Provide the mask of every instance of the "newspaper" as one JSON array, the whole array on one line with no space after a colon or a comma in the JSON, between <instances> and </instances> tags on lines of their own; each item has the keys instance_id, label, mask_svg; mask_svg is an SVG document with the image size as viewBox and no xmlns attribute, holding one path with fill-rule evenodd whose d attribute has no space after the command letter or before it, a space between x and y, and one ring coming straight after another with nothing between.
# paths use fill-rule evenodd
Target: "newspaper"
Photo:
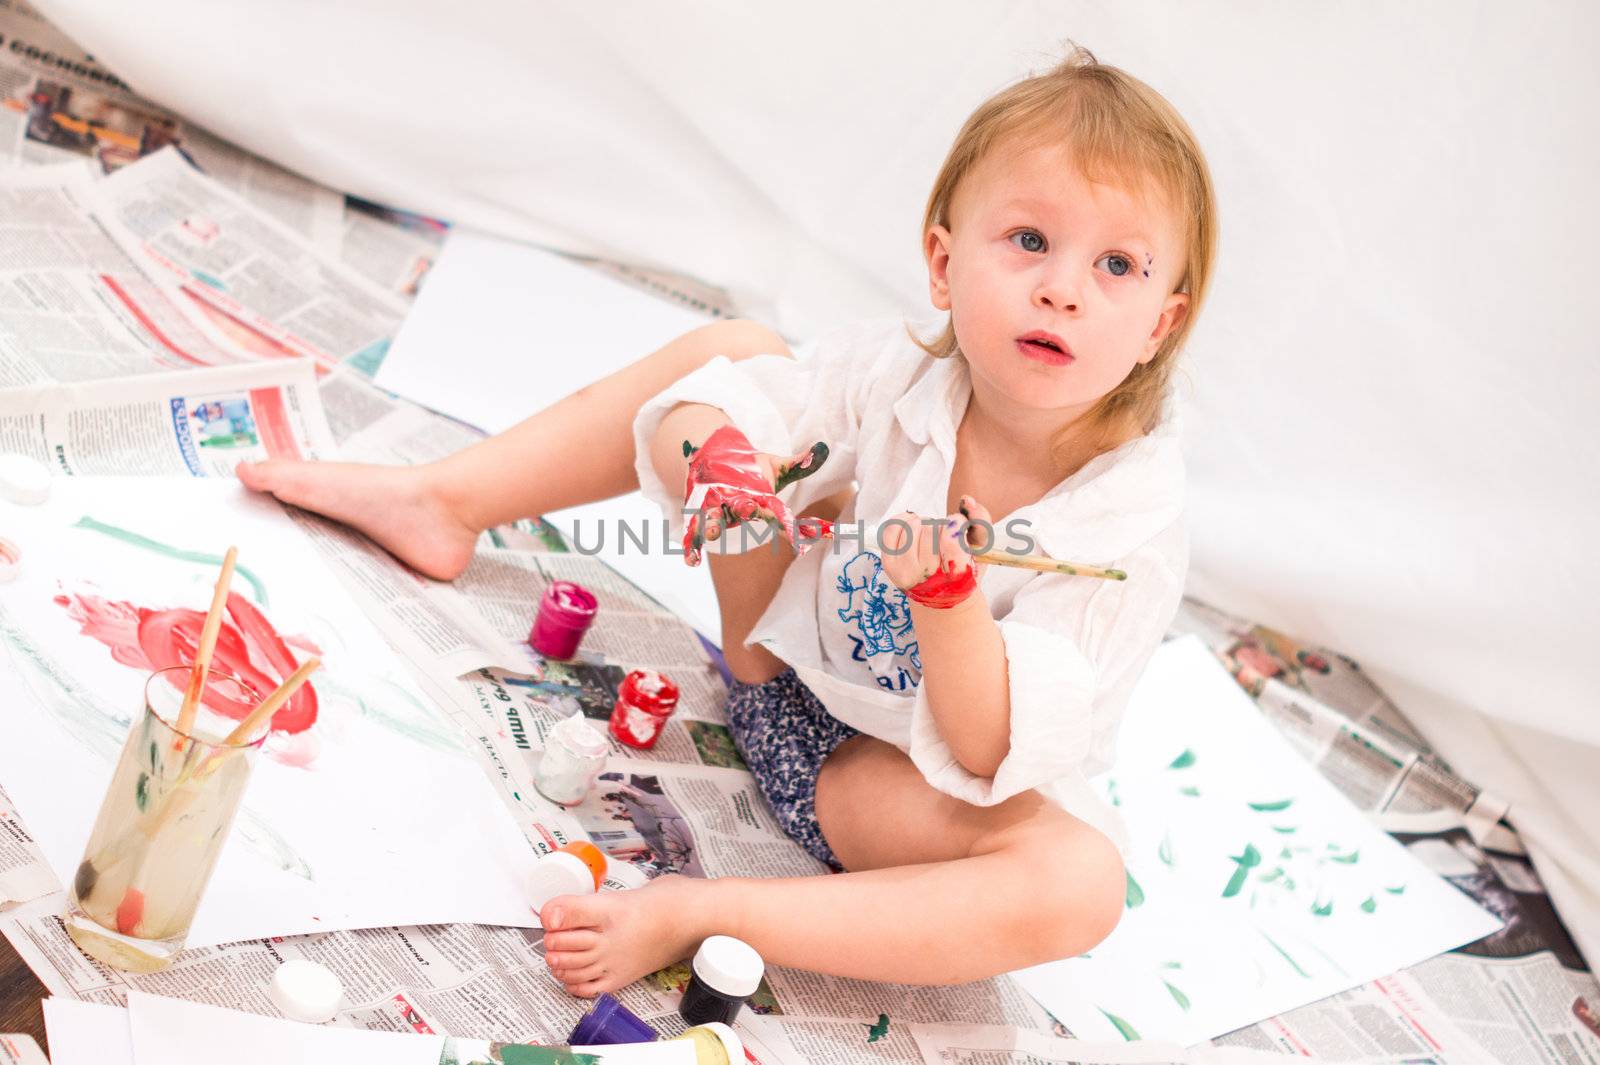
<instances>
[{"instance_id":1,"label":"newspaper","mask_svg":"<svg viewBox=\"0 0 1600 1065\"><path fill-rule=\"evenodd\" d=\"M27 4L16 0L3 0L0 11L0 163L27 165L74 161L92 164L104 174L164 147L175 146L197 167L330 253L339 251L344 212L342 196L231 144L144 99Z\"/></svg>"},{"instance_id":2,"label":"newspaper","mask_svg":"<svg viewBox=\"0 0 1600 1065\"><path fill-rule=\"evenodd\" d=\"M28 901L58 889L59 885L42 852L22 823L4 790L0 787L0 909L15 903Z\"/></svg>"},{"instance_id":3,"label":"newspaper","mask_svg":"<svg viewBox=\"0 0 1600 1065\"><path fill-rule=\"evenodd\" d=\"M327 458L336 448L322 412L313 366L307 359L165 373L76 385L0 391L0 452L27 454L62 474L231 476L237 462L270 458Z\"/></svg>"},{"instance_id":4,"label":"newspaper","mask_svg":"<svg viewBox=\"0 0 1600 1065\"><path fill-rule=\"evenodd\" d=\"M345 196L339 257L346 266L384 288L407 298L415 295L423 278L438 256L448 226L443 222L396 210L351 196Z\"/></svg>"},{"instance_id":5,"label":"newspaper","mask_svg":"<svg viewBox=\"0 0 1600 1065\"><path fill-rule=\"evenodd\" d=\"M50 1065L49 1061L31 1036L24 1034L14 1034L0 1033L0 1065Z\"/></svg>"},{"instance_id":6,"label":"newspaper","mask_svg":"<svg viewBox=\"0 0 1600 1065\"><path fill-rule=\"evenodd\" d=\"M906 1036L918 1053L909 1060L922 1065L1124 1065L1266 1065L1278 1059L1255 1051L1201 1046L1186 1049L1177 1045L1148 1042L1125 1044L1090 1042L1055 1037L1039 1032L985 1025L960 1026L912 1024ZM1424 1065L1421 1059L1393 1055L1371 1059L1371 1065ZM1429 1065L1444 1064L1427 1058Z\"/></svg>"},{"instance_id":7,"label":"newspaper","mask_svg":"<svg viewBox=\"0 0 1600 1065\"><path fill-rule=\"evenodd\" d=\"M368 374L377 368L407 309L408 302L343 265L307 239L193 168L176 149L165 149L112 173L97 186L110 216L132 233L150 260L221 321L230 322L235 340L261 355L291 354L310 357L329 369L346 359Z\"/></svg>"},{"instance_id":8,"label":"newspaper","mask_svg":"<svg viewBox=\"0 0 1600 1065\"><path fill-rule=\"evenodd\" d=\"M150 277L129 250L132 240L99 210L98 186L83 164L0 172L0 295L0 388L125 376L139 373L240 362L243 355L191 308L171 280Z\"/></svg>"}]
</instances>

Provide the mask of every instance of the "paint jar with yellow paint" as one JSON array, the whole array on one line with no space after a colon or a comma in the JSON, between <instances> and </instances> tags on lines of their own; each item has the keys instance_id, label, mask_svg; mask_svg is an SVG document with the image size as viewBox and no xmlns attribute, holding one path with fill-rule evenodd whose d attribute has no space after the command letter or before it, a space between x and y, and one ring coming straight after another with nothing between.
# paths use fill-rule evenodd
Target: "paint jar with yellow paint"
<instances>
[{"instance_id":1,"label":"paint jar with yellow paint","mask_svg":"<svg viewBox=\"0 0 1600 1065\"><path fill-rule=\"evenodd\" d=\"M146 682L144 714L132 724L69 893L63 924L75 943L88 955L121 970L150 973L168 967L182 950L203 894L236 815L266 730L254 737L228 742L240 720L261 703L263 697L235 676L208 670L191 726L181 733L176 725L192 672L188 665L155 671Z\"/></svg>"}]
</instances>

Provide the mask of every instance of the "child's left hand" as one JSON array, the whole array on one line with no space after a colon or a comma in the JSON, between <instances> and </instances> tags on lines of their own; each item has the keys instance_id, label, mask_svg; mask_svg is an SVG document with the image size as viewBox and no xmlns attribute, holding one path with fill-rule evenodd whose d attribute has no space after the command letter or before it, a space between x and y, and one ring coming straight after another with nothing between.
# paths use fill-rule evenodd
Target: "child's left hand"
<instances>
[{"instance_id":1,"label":"child's left hand","mask_svg":"<svg viewBox=\"0 0 1600 1065\"><path fill-rule=\"evenodd\" d=\"M991 525L989 512L969 496L962 496L960 513L948 515L941 527L933 528L927 519L909 512L897 516L898 522L886 522L881 536L882 564L885 574L916 603L937 609L949 609L967 600L976 589L976 567L969 544L993 539L971 531L971 524Z\"/></svg>"}]
</instances>

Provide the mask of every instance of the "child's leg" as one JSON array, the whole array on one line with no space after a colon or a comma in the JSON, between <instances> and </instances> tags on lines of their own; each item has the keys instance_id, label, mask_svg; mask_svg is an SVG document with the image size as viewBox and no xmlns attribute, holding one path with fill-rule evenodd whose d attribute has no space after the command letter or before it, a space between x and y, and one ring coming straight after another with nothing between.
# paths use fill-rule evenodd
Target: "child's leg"
<instances>
[{"instance_id":1,"label":"child's leg","mask_svg":"<svg viewBox=\"0 0 1600 1065\"><path fill-rule=\"evenodd\" d=\"M739 359L762 353L789 354L780 336L753 322L728 319L691 331L650 355L557 402L510 429L437 462L417 468L275 460L241 466L238 476L247 486L354 526L425 574L448 580L466 567L479 531L502 523L636 490L631 422L644 401L717 355Z\"/></svg>"},{"instance_id":2,"label":"child's leg","mask_svg":"<svg viewBox=\"0 0 1600 1065\"><path fill-rule=\"evenodd\" d=\"M903 752L878 740L858 736L839 748L824 766L817 793L818 818L829 844L851 872L831 876L773 879L663 877L636 891L557 899L545 911L547 957L553 971L569 990L586 997L614 988L689 955L705 936L724 932L745 939L770 963L854 978L937 985L975 980L1089 950L1114 928L1123 907L1126 876L1119 856L1105 836L1031 792L993 807L976 807L933 790Z\"/></svg>"}]
</instances>

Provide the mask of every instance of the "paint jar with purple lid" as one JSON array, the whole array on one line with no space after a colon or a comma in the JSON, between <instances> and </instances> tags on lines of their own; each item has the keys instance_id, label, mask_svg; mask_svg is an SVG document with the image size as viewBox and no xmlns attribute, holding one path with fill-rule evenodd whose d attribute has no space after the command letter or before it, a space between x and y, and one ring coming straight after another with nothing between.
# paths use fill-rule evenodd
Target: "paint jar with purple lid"
<instances>
[{"instance_id":1,"label":"paint jar with purple lid","mask_svg":"<svg viewBox=\"0 0 1600 1065\"><path fill-rule=\"evenodd\" d=\"M551 582L542 598L528 641L534 650L545 657L564 660L572 658L597 611L598 603L593 593L579 584L562 579Z\"/></svg>"},{"instance_id":2,"label":"paint jar with purple lid","mask_svg":"<svg viewBox=\"0 0 1600 1065\"><path fill-rule=\"evenodd\" d=\"M580 1019L566 1041L573 1046L594 1046L650 1042L658 1039L658 1033L647 1023L636 1016L609 993L603 993L595 999L594 1007Z\"/></svg>"}]
</instances>

